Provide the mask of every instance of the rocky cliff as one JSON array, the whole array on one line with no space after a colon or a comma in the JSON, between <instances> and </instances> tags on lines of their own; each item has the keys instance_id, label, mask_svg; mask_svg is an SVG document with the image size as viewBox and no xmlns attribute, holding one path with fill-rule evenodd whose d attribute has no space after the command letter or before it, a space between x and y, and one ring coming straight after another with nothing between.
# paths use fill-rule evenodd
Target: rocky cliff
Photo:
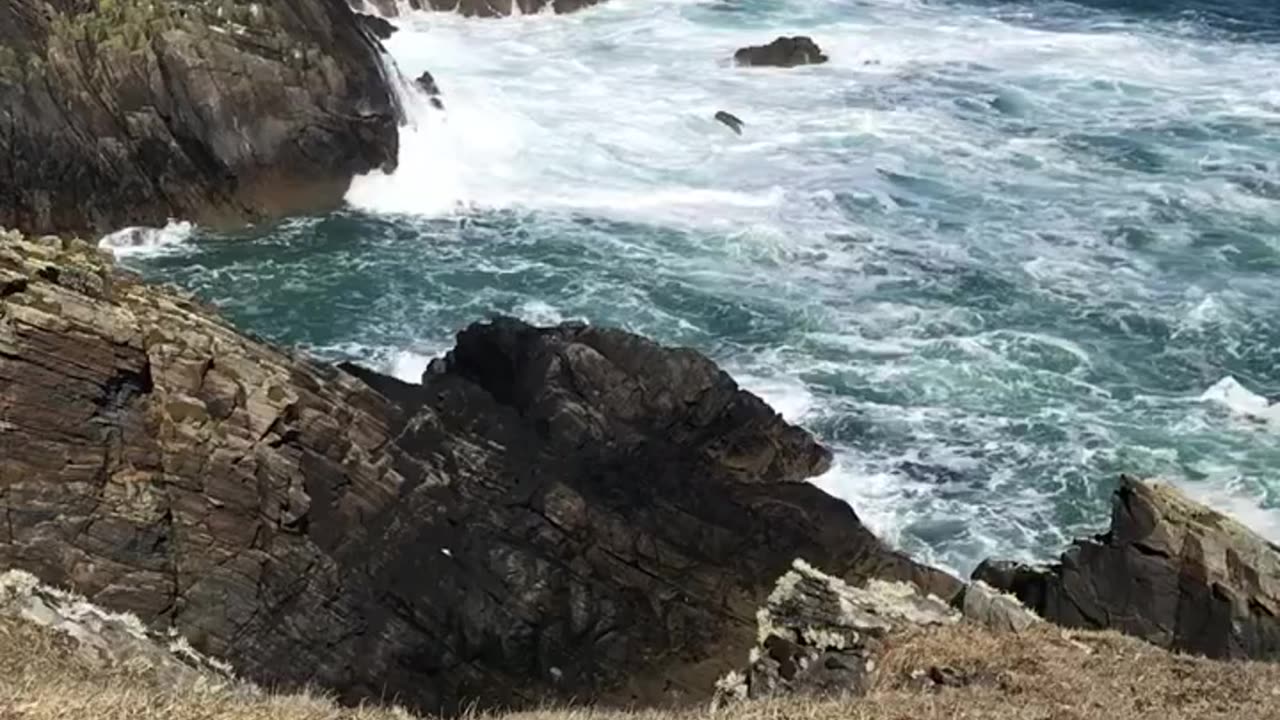
<instances>
[{"instance_id":1,"label":"rocky cliff","mask_svg":"<svg viewBox=\"0 0 1280 720\"><path fill-rule=\"evenodd\" d=\"M714 683L755 641L755 610L797 556L854 583L875 577L905 580L946 599L958 592L959 582L883 547L846 506L803 481L828 467L829 453L694 351L666 348L624 332L574 325L538 329L505 318L460 332L456 349L433 364L419 386L360 369L327 367L244 337L190 297L141 283L83 243L7 238L0 245L0 566L25 570L113 610L130 610L152 627L175 627L201 651L226 659L251 679L288 686L315 681L351 700L392 697L425 710L453 711L466 702L518 707L549 698L656 703L708 699Z\"/></svg>"},{"instance_id":2,"label":"rocky cliff","mask_svg":"<svg viewBox=\"0 0 1280 720\"><path fill-rule=\"evenodd\" d=\"M97 233L131 224L161 225L173 217L217 225L320 209L339 203L353 174L395 165L398 113L381 67L376 42L362 29L344 0L51 0L0 0L0 226L18 227L33 233Z\"/></svg>"},{"instance_id":3,"label":"rocky cliff","mask_svg":"<svg viewBox=\"0 0 1280 720\"><path fill-rule=\"evenodd\" d=\"M1219 658L1280 659L1280 549L1231 519L1189 499L1170 486L1122 478L1114 496L1110 531L1100 536L1075 542L1056 564L1040 567L989 560L977 569L973 576L1014 594L1047 619L1072 627L1116 629L1168 648Z\"/></svg>"}]
</instances>

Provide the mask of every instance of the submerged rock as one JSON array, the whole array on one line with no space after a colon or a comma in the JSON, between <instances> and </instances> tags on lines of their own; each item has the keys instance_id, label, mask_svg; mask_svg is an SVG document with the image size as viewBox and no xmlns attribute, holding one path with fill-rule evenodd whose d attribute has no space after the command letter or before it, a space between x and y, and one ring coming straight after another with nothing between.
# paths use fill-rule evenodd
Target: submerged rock
<instances>
[{"instance_id":1,"label":"submerged rock","mask_svg":"<svg viewBox=\"0 0 1280 720\"><path fill-rule=\"evenodd\" d=\"M396 163L398 112L380 63L376 42L363 31L345 0L265 0L255 3L192 3L173 0L117 0L111 3L22 0L0 0L0 157L5 158L6 199L0 203L0 225L38 232L97 234L128 225L161 225L175 217L217 226L337 206L354 175Z\"/></svg>"},{"instance_id":2,"label":"submerged rock","mask_svg":"<svg viewBox=\"0 0 1280 720\"><path fill-rule=\"evenodd\" d=\"M427 94L433 107L439 109L443 109L443 103L440 98L441 92L432 74L428 71L424 71L415 81L416 85Z\"/></svg>"},{"instance_id":3,"label":"submerged rock","mask_svg":"<svg viewBox=\"0 0 1280 720\"><path fill-rule=\"evenodd\" d=\"M804 481L829 467L830 453L693 350L667 348L625 332L579 325L535 328L509 318L475 325L459 333L456 347L415 385L353 366L336 368L248 339L189 296L145 285L82 242L28 242L5 235L0 244L0 475L6 510L0 564L76 590L107 609L133 612L150 627L174 627L204 653L229 660L241 675L276 686L321 685L349 702L390 697L423 710L454 712L468 705L518 707L571 698L619 704L705 701L718 678L756 643L754 613L795 557L806 557L853 584L877 577L907 581L947 599L957 594L959 581L887 549L844 504Z\"/></svg>"},{"instance_id":4,"label":"submerged rock","mask_svg":"<svg viewBox=\"0 0 1280 720\"><path fill-rule=\"evenodd\" d=\"M812 39L806 36L795 36L791 37L779 37L767 45L743 47L734 53L735 62L739 65L750 66L765 66L792 67L801 65L825 63L829 59Z\"/></svg>"},{"instance_id":5,"label":"submerged rock","mask_svg":"<svg viewBox=\"0 0 1280 720\"><path fill-rule=\"evenodd\" d=\"M1095 538L1076 541L1057 564L1039 567L987 560L975 572L973 577L1012 593L1048 620L1072 627L1116 629L1168 648L1219 658L1280 659L1280 549L1233 520L1189 499L1171 487L1123 477L1114 496L1110 531Z\"/></svg>"},{"instance_id":6,"label":"submerged rock","mask_svg":"<svg viewBox=\"0 0 1280 720\"><path fill-rule=\"evenodd\" d=\"M724 124L734 131L738 135L742 134L743 121L734 115L725 111L718 111L714 116L716 120Z\"/></svg>"}]
</instances>

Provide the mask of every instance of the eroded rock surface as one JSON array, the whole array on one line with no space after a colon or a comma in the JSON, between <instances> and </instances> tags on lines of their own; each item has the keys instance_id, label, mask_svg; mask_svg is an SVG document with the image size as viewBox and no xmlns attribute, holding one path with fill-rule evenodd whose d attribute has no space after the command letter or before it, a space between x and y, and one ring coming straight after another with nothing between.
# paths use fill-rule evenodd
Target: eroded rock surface
<instances>
[{"instance_id":1,"label":"eroded rock surface","mask_svg":"<svg viewBox=\"0 0 1280 720\"><path fill-rule=\"evenodd\" d=\"M875 577L906 580L945 598L958 592L959 582L884 548L844 505L803 480L827 468L829 453L694 351L665 348L622 331L572 325L538 329L505 318L460 332L457 347L415 386L364 369L323 366L242 336L190 296L144 285L83 243L0 239L0 566L23 569L112 610L132 611L151 627L175 627L202 652L229 660L241 675L275 685L321 684L352 700L392 697L420 709L451 712L468 702L519 707L550 698L645 703L700 701L755 641L755 612L794 557L805 557L852 583Z\"/></svg>"},{"instance_id":2,"label":"eroded rock surface","mask_svg":"<svg viewBox=\"0 0 1280 720\"><path fill-rule=\"evenodd\" d=\"M72 0L0 0L0 225L37 232L96 234L132 224L162 226L172 217L219 225L322 209L339 204L354 174L393 166L398 152L398 112L380 63L376 40L365 32L344 0L115 0L109 3Z\"/></svg>"},{"instance_id":3,"label":"eroded rock surface","mask_svg":"<svg viewBox=\"0 0 1280 720\"><path fill-rule=\"evenodd\" d=\"M1239 523L1188 498L1170 486L1123 477L1114 496L1110 531L1105 534L1075 542L1054 565L1037 567L989 560L975 571L974 577L1014 594L1048 620L1072 627L1113 629L1141 637L1163 647L1219 658L1280 659L1280 550Z\"/></svg>"}]
</instances>

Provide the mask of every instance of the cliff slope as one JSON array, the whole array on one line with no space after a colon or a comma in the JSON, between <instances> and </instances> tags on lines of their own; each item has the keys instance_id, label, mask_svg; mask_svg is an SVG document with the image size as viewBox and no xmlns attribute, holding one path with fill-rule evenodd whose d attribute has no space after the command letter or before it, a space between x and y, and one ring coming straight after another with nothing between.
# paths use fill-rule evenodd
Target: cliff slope
<instances>
[{"instance_id":1,"label":"cliff slope","mask_svg":"<svg viewBox=\"0 0 1280 720\"><path fill-rule=\"evenodd\" d=\"M128 225L162 225L172 217L216 225L321 209L339 203L353 175L396 163L398 112L379 63L377 42L364 33L344 0L51 0L0 0L0 226L17 227L32 233L99 233Z\"/></svg>"}]
</instances>

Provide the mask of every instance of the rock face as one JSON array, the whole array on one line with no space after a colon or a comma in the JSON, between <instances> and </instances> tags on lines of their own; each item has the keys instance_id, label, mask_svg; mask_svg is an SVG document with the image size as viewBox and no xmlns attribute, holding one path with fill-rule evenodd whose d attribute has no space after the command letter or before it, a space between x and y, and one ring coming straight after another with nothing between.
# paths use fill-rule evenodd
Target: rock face
<instances>
[{"instance_id":1,"label":"rock face","mask_svg":"<svg viewBox=\"0 0 1280 720\"><path fill-rule=\"evenodd\" d=\"M1038 567L988 561L975 570L974 577L1014 594L1046 619L1071 627L1116 629L1164 647L1219 658L1280 659L1280 550L1233 520L1192 501L1169 486L1146 483L1124 477L1114 496L1110 531L1095 538L1075 542L1054 566Z\"/></svg>"},{"instance_id":2,"label":"rock face","mask_svg":"<svg viewBox=\"0 0 1280 720\"><path fill-rule=\"evenodd\" d=\"M0 190L0 226L18 227L32 233L99 233L127 225L163 225L172 217L219 225L324 208L338 204L354 174L395 165L398 111L380 65L376 41L363 30L344 0L195 0L114 0L110 2L0 0L0 146L4 183Z\"/></svg>"},{"instance_id":3,"label":"rock face","mask_svg":"<svg viewBox=\"0 0 1280 720\"><path fill-rule=\"evenodd\" d=\"M800 695L818 698L865 694L871 689L876 666L885 651L890 633L959 622L961 614L936 597L922 595L914 585L872 579L865 587L855 587L821 572L799 559L777 584L758 614L758 643L751 653L751 661L745 672L732 672L717 681L716 705L741 700Z\"/></svg>"},{"instance_id":4,"label":"rock face","mask_svg":"<svg viewBox=\"0 0 1280 720\"><path fill-rule=\"evenodd\" d=\"M356 367L333 369L247 339L189 297L144 285L81 243L0 241L0 530L0 567L20 568L112 610L132 611L151 627L175 627L202 652L228 660L248 678L287 687L315 682L350 700L390 697L424 710L451 712L471 701L518 707L550 698L649 703L707 700L715 681L755 643L754 612L795 557L804 556L853 583L876 577L906 580L947 599L960 590L958 581L884 548L845 505L803 481L828 467L829 453L694 351L665 348L625 332L572 325L538 329L504 318L460 332L457 347L415 386Z\"/></svg>"},{"instance_id":5,"label":"rock face","mask_svg":"<svg viewBox=\"0 0 1280 720\"><path fill-rule=\"evenodd\" d=\"M534 14L545 11L549 8L557 14L571 13L594 5L603 0L402 0L410 9L456 12L466 17L503 17L515 14ZM399 15L400 3L395 0L369 0L369 5L384 16L393 17Z\"/></svg>"},{"instance_id":6,"label":"rock face","mask_svg":"<svg viewBox=\"0 0 1280 720\"><path fill-rule=\"evenodd\" d=\"M826 63L829 59L812 39L806 36L795 36L791 37L779 37L767 45L743 47L735 52L734 59L738 65L755 66L793 67L801 65Z\"/></svg>"}]
</instances>

